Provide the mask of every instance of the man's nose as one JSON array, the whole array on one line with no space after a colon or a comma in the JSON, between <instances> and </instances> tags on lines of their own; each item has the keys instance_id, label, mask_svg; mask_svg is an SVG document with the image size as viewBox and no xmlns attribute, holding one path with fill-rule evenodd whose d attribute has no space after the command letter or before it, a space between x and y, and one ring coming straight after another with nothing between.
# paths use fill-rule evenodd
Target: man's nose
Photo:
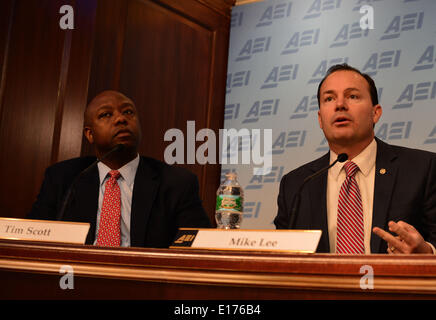
<instances>
[{"instance_id":1,"label":"man's nose","mask_svg":"<svg viewBox=\"0 0 436 320\"><path fill-rule=\"evenodd\" d=\"M126 124L127 122L127 120L126 115L121 112L115 112L115 116L114 118L115 124Z\"/></svg>"},{"instance_id":2,"label":"man's nose","mask_svg":"<svg viewBox=\"0 0 436 320\"><path fill-rule=\"evenodd\" d=\"M337 97L336 102L336 110L345 110L343 109L347 110L348 108L346 104L345 99L344 97Z\"/></svg>"}]
</instances>

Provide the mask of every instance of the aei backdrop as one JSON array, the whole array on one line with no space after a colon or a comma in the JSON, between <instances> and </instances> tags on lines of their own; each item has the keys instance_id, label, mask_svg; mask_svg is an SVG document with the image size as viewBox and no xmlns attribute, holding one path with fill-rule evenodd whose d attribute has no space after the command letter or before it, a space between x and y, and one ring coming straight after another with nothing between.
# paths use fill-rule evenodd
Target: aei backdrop
<instances>
[{"instance_id":1,"label":"aei backdrop","mask_svg":"<svg viewBox=\"0 0 436 320\"><path fill-rule=\"evenodd\" d=\"M422 149L436 151L436 1L432 0L287 0L267 0L235 7L232 13L225 113L225 128L272 129L272 171L266 175L254 175L251 165L222 165L222 178L226 172L235 171L245 193L243 229L274 229L273 220L277 211L276 201L281 177L288 172L328 152L328 145L318 124L316 90L321 79L331 65L345 62L372 76L378 88L379 100L383 108L383 115L375 128L376 136L388 143ZM238 143L240 151L251 146Z\"/></svg>"}]
</instances>

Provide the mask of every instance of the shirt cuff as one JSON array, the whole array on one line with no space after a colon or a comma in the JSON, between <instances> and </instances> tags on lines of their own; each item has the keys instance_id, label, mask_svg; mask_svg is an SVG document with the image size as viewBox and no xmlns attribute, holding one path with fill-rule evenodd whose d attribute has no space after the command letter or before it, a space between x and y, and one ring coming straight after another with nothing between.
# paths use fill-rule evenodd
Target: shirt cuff
<instances>
[{"instance_id":1,"label":"shirt cuff","mask_svg":"<svg viewBox=\"0 0 436 320\"><path fill-rule=\"evenodd\" d=\"M436 248L433 246L434 245L429 242L427 242L430 246L432 250L433 254L436 254Z\"/></svg>"}]
</instances>

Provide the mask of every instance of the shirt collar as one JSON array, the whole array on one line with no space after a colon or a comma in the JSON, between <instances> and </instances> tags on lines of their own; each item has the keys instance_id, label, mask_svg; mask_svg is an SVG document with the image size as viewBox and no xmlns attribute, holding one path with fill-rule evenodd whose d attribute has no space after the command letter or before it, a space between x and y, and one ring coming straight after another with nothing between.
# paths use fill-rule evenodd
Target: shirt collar
<instances>
[{"instance_id":1,"label":"shirt collar","mask_svg":"<svg viewBox=\"0 0 436 320\"><path fill-rule=\"evenodd\" d=\"M377 150L377 144L375 138L359 155L351 160L357 165L364 176L367 176L371 170L375 165ZM337 162L329 171L330 176L336 180L337 180L340 173L345 163L344 161L343 163ZM337 154L330 149L330 164L337 159Z\"/></svg>"},{"instance_id":2,"label":"shirt collar","mask_svg":"<svg viewBox=\"0 0 436 320\"><path fill-rule=\"evenodd\" d=\"M139 159L139 154L137 154L136 158L129 162L119 169L117 170L120 172L121 176L126 182L129 187L133 185L140 158ZM100 181L100 185L104 182L106 177L111 170L108 166L101 162L99 162L98 165L99 175Z\"/></svg>"}]
</instances>

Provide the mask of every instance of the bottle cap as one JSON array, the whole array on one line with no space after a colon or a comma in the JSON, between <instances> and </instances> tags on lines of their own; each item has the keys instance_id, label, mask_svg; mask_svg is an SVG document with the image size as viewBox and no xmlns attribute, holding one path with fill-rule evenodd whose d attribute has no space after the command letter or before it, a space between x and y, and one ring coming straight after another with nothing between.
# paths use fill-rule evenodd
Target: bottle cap
<instances>
[{"instance_id":1,"label":"bottle cap","mask_svg":"<svg viewBox=\"0 0 436 320\"><path fill-rule=\"evenodd\" d=\"M228 179L232 179L232 180L236 178L237 174L234 172L230 172L226 174L226 176Z\"/></svg>"}]
</instances>

